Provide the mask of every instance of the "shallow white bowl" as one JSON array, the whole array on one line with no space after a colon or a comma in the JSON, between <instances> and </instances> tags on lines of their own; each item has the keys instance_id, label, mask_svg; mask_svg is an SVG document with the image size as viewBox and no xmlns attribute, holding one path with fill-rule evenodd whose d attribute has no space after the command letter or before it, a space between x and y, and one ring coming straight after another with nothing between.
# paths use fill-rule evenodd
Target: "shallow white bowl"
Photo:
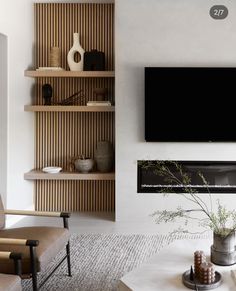
<instances>
[{"instance_id":1,"label":"shallow white bowl","mask_svg":"<svg viewBox=\"0 0 236 291\"><path fill-rule=\"evenodd\" d=\"M44 172L54 174L58 173L63 169L60 167L45 167L41 170Z\"/></svg>"}]
</instances>

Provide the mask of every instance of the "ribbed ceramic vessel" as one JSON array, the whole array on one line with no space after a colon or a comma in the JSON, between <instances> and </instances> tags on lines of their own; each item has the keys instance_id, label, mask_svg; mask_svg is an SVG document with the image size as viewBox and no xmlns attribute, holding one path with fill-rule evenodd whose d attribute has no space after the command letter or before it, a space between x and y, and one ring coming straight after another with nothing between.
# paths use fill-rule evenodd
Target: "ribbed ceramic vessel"
<instances>
[{"instance_id":1,"label":"ribbed ceramic vessel","mask_svg":"<svg viewBox=\"0 0 236 291\"><path fill-rule=\"evenodd\" d=\"M108 141L100 141L97 143L97 147L95 153L95 159L97 166L97 170L100 172L110 172L113 170L114 162L114 152L112 144Z\"/></svg>"},{"instance_id":2,"label":"ribbed ceramic vessel","mask_svg":"<svg viewBox=\"0 0 236 291\"><path fill-rule=\"evenodd\" d=\"M211 247L211 261L215 264L219 265L226 266L232 265L236 263L236 258L235 237L235 233L233 230L233 232L226 236L224 236L214 233L213 241L213 245Z\"/></svg>"}]
</instances>

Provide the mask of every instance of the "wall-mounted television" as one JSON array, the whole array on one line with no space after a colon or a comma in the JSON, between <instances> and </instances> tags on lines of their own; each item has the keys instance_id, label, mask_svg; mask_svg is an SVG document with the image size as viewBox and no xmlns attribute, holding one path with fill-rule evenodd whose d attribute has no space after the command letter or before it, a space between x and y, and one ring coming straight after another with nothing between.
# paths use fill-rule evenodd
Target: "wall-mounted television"
<instances>
[{"instance_id":1,"label":"wall-mounted television","mask_svg":"<svg viewBox=\"0 0 236 291\"><path fill-rule=\"evenodd\" d=\"M236 96L236 68L229 67L147 67L145 69L145 140L149 142L161 142L168 141L189 142L194 141L198 142L211 141L221 142L226 141L236 141L236 108L235 104Z\"/></svg>"}]
</instances>

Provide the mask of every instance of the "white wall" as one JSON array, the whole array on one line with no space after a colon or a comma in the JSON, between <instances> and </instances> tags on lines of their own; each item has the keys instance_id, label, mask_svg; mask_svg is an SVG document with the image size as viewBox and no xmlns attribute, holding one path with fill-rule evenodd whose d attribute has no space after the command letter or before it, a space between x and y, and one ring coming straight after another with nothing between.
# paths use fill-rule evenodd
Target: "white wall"
<instances>
[{"instance_id":1,"label":"white wall","mask_svg":"<svg viewBox=\"0 0 236 291\"><path fill-rule=\"evenodd\" d=\"M144 220L156 209L172 208L184 203L175 198L163 198L161 194L137 194L137 160L148 159L193 160L236 160L236 143L145 143L144 138L144 66L236 66L236 2L223 0L219 4L225 4L229 9L229 16L224 20L213 20L209 15L209 9L214 3L210 0L120 0L116 0L116 120L116 220ZM226 204L232 202L236 205L236 195L225 195L221 196ZM164 108L157 108L157 113Z\"/></svg>"},{"instance_id":2,"label":"white wall","mask_svg":"<svg viewBox=\"0 0 236 291\"><path fill-rule=\"evenodd\" d=\"M7 78L8 74L7 59L7 36L0 34L0 192L2 199L3 203L6 204L7 188L7 109L8 87Z\"/></svg>"},{"instance_id":3,"label":"white wall","mask_svg":"<svg viewBox=\"0 0 236 291\"><path fill-rule=\"evenodd\" d=\"M7 160L7 191L6 204L7 208L25 209L31 207L33 203L33 183L28 182L23 180L23 174L33 168L33 116L32 114L24 112L24 105L31 102L30 92L31 90L31 85L33 81L24 77L24 70L31 65L32 61L33 33L33 0L12 0L8 1L0 0L0 33L7 35L8 39L8 97L7 101L8 109L8 117L7 132L8 138L7 143L8 147Z\"/></svg>"}]
</instances>

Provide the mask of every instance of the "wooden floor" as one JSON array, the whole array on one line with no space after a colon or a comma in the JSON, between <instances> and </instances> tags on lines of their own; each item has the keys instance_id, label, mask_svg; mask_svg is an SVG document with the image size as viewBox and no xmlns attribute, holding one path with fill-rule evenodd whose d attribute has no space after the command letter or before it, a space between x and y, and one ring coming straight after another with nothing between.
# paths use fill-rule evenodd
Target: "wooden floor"
<instances>
[{"instance_id":1,"label":"wooden floor","mask_svg":"<svg viewBox=\"0 0 236 291\"><path fill-rule=\"evenodd\" d=\"M92 233L115 234L158 234L160 231L160 227L155 224L152 218L147 217L145 221L139 222L114 222L114 215L105 213L74 213L71 217L69 223L71 233L80 234ZM62 226L62 219L58 218L30 217L25 217L19 222L11 227L32 226L36 225L49 226Z\"/></svg>"}]
</instances>

